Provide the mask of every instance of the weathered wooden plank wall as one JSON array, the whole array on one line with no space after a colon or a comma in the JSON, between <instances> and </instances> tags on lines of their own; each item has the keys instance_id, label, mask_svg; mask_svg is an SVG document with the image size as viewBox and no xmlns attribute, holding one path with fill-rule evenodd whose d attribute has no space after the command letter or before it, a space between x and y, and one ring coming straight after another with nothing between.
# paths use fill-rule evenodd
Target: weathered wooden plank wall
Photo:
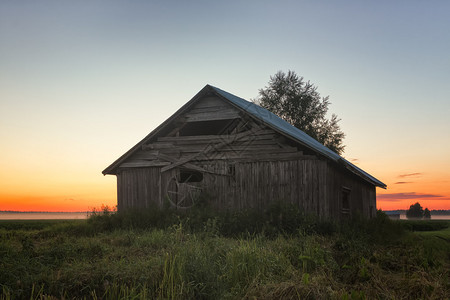
<instances>
[{"instance_id":1,"label":"weathered wooden plank wall","mask_svg":"<svg viewBox=\"0 0 450 300\"><path fill-rule=\"evenodd\" d=\"M376 209L376 201L375 186L369 184L356 176L342 170L329 164L327 174L329 184L327 190L330 195L329 200L331 211L331 215L336 216L342 216L342 210L343 188L348 188L349 192L348 194L350 210L354 213L358 211L365 216L370 217L374 216Z\"/></svg>"},{"instance_id":2,"label":"weathered wooden plank wall","mask_svg":"<svg viewBox=\"0 0 450 300\"><path fill-rule=\"evenodd\" d=\"M241 209L248 208L263 209L268 207L273 201L283 201L297 205L306 212L314 213L320 217L328 217L332 216L338 218L342 217L342 199L343 187L350 189L349 198L351 211L359 211L366 216L374 215L376 209L375 194L375 188L354 176L345 174L323 160L314 160L276 161L249 162L239 162L232 164L222 161L201 165L205 169L214 173L225 175L205 174L202 181L199 185L211 200L211 205L218 209ZM118 176L118 203L119 209L133 207L149 207L150 201L161 206L166 199L170 181L179 176L177 168L160 174L160 168L154 167L152 168L131 168L123 170ZM234 174L228 174L231 167Z\"/></svg>"},{"instance_id":3,"label":"weathered wooden plank wall","mask_svg":"<svg viewBox=\"0 0 450 300\"><path fill-rule=\"evenodd\" d=\"M160 205L160 188L161 184L160 179L160 168L154 167L152 168L136 168L124 169L119 173L117 174L118 210L121 211L130 208L148 208L151 202Z\"/></svg>"},{"instance_id":4,"label":"weathered wooden plank wall","mask_svg":"<svg viewBox=\"0 0 450 300\"><path fill-rule=\"evenodd\" d=\"M223 161L202 165L207 170L218 174L221 173L226 175L205 174L200 185L205 193L210 197L212 205L218 209L240 209L249 208L262 209L267 208L273 201L284 201L297 205L304 210L322 216L328 216L330 211L326 195L327 177L325 173L327 169L327 163L320 160L297 160L291 161L238 162L232 165ZM161 174L159 168L128 168L118 174L119 209L130 207L148 207L150 202L161 205L167 195L170 180L177 177L177 168ZM229 168L233 169L233 174L228 174Z\"/></svg>"}]
</instances>

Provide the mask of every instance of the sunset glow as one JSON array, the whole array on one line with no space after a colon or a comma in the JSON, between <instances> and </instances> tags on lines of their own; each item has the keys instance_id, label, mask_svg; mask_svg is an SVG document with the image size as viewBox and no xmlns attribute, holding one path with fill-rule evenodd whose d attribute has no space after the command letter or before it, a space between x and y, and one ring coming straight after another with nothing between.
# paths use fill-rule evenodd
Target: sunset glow
<instances>
[{"instance_id":1,"label":"sunset glow","mask_svg":"<svg viewBox=\"0 0 450 300\"><path fill-rule=\"evenodd\" d=\"M273 74L280 70L291 70L315 84L322 96L330 95L329 113L338 114L342 131L346 134L344 157L387 185L387 190L377 189L377 208L385 210L406 209L416 202L430 209L450 209L450 117L450 60L450 40L448 36L450 3L444 1L433 4L418 2L403 4L395 1L330 3L308 2L213 1L171 2L137 1L132 4L118 1L59 2L45 1L0 1L0 210L25 211L87 211L102 205L116 206L116 177L102 175L101 171L137 143L195 95L206 84L214 85L248 100L254 99Z\"/></svg>"},{"instance_id":2,"label":"sunset glow","mask_svg":"<svg viewBox=\"0 0 450 300\"><path fill-rule=\"evenodd\" d=\"M116 193L115 178L111 178L105 180L109 184L99 183L94 186L85 185L73 189L73 185L64 185L57 188L47 190L37 189L28 193L21 193L16 190L7 192L3 191L0 194L0 210L11 211L37 211L60 212L69 211L67 212L86 211L91 211L105 205L113 207L117 204Z\"/></svg>"},{"instance_id":3,"label":"sunset glow","mask_svg":"<svg viewBox=\"0 0 450 300\"><path fill-rule=\"evenodd\" d=\"M397 176L397 178L392 178L392 182L388 190L378 190L377 197L377 205L379 209L387 210L404 209L409 209L410 205L419 202L424 208L433 209L450 209L450 186L444 177L434 178L435 176L418 173L411 173Z\"/></svg>"}]
</instances>

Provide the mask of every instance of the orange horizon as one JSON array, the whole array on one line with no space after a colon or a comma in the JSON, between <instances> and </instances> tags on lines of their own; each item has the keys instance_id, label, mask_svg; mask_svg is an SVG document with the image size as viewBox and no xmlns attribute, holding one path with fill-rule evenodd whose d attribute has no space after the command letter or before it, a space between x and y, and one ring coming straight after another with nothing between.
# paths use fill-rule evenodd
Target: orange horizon
<instances>
[{"instance_id":1,"label":"orange horizon","mask_svg":"<svg viewBox=\"0 0 450 300\"><path fill-rule=\"evenodd\" d=\"M41 196L19 195L0 195L0 211L40 212L83 212L97 210L103 206L115 207L117 204L116 196L104 197L98 196L90 200L86 197L75 199L59 196ZM424 197L421 198L419 193L413 193L409 194L405 193L396 193L401 197L414 197L411 199L395 199L395 193L383 193L377 193L377 209L385 210L407 210L413 204L419 202L424 209L427 208L430 210L450 210L450 197L441 196L437 199L431 199ZM433 194L422 194L427 196Z\"/></svg>"},{"instance_id":2,"label":"orange horizon","mask_svg":"<svg viewBox=\"0 0 450 300\"><path fill-rule=\"evenodd\" d=\"M59 181L54 177L49 178L45 177L22 176L20 181L10 176L0 176L1 181L4 186L0 192L0 211L26 211L67 212L82 212L100 208L102 205L113 207L117 206L117 184L115 176L100 177L93 172L87 176L78 176L73 180L64 178L63 182ZM377 189L377 209L388 210L407 210L412 204L419 202L423 208L427 208L431 210L450 210L450 193L449 176L434 170L427 173L409 172L400 173L394 170L378 170L379 178L383 178L388 187L387 189ZM370 165L364 169L373 169L377 172L377 166ZM26 190L23 189L23 181L27 181Z\"/></svg>"},{"instance_id":3,"label":"orange horizon","mask_svg":"<svg viewBox=\"0 0 450 300\"><path fill-rule=\"evenodd\" d=\"M433 200L415 199L413 200L407 200L397 201L394 203L387 201L377 200L377 209L380 209L384 211L397 210L409 210L410 206L418 202L419 202L423 209L427 208L430 210L450 210L449 200Z\"/></svg>"},{"instance_id":4,"label":"orange horizon","mask_svg":"<svg viewBox=\"0 0 450 300\"><path fill-rule=\"evenodd\" d=\"M97 210L103 206L115 207L118 202L110 197L96 197L95 199L89 200L85 197L77 199L57 196L39 196L17 195L7 195L9 196L0 195L0 210L3 211L37 212L83 212Z\"/></svg>"},{"instance_id":5,"label":"orange horizon","mask_svg":"<svg viewBox=\"0 0 450 300\"><path fill-rule=\"evenodd\" d=\"M437 210L441 209L446 210L450 210L450 189L444 176L439 178L439 174L427 175L426 176L418 173L413 173L411 174L405 174L410 178L406 178L398 176L391 176L388 185L388 189L384 190L380 189L377 190L377 208L380 209L386 210L409 209L410 205L419 202L423 208L427 208L431 210Z\"/></svg>"}]
</instances>

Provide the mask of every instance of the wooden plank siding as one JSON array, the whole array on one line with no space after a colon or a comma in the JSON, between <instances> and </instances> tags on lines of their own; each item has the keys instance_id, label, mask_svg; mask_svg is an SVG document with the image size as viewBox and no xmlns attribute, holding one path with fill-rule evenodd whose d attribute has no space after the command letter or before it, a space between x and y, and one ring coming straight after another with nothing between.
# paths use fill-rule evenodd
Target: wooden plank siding
<instances>
[{"instance_id":1,"label":"wooden plank siding","mask_svg":"<svg viewBox=\"0 0 450 300\"><path fill-rule=\"evenodd\" d=\"M356 176L343 171L336 167L329 165L328 168L327 175L329 179L328 193L331 193L330 202L331 213L330 214L334 216L345 217L343 214L342 199L343 189L346 188L349 190L349 201L350 211L354 213L358 212L367 217L373 217L376 211L376 199L375 186L369 184Z\"/></svg>"},{"instance_id":2,"label":"wooden plank siding","mask_svg":"<svg viewBox=\"0 0 450 300\"><path fill-rule=\"evenodd\" d=\"M188 112L183 116L186 118L186 122L190 122L207 121L214 120L233 119L239 117L239 111L233 107L225 103L221 100L215 97L205 97L202 101L197 104Z\"/></svg>"},{"instance_id":3,"label":"wooden plank siding","mask_svg":"<svg viewBox=\"0 0 450 300\"><path fill-rule=\"evenodd\" d=\"M323 217L329 216L330 210L327 199L326 182L327 162L319 160L297 160L291 161L240 162L233 164L234 175L224 175L204 174L201 186L203 191L208 197L212 206L218 209L238 209L251 208L263 210L275 201L284 201L297 205L306 212L310 212ZM129 207L149 207L151 201L158 205L162 205L167 195L168 182L172 178L178 176L176 168L162 174L156 166L152 168L127 168L118 174L118 186L119 210ZM201 166L212 172L227 174L229 164L222 161Z\"/></svg>"},{"instance_id":4,"label":"wooden plank siding","mask_svg":"<svg viewBox=\"0 0 450 300\"><path fill-rule=\"evenodd\" d=\"M160 196L160 168L156 167L150 168L131 168L123 169L117 174L118 210L121 211L130 208L148 208L152 202L158 205L161 205Z\"/></svg>"},{"instance_id":5,"label":"wooden plank siding","mask_svg":"<svg viewBox=\"0 0 450 300\"><path fill-rule=\"evenodd\" d=\"M339 170L325 161L317 160L242 162L231 164L225 161L217 161L202 165L206 170L223 175L205 174L200 187L208 197L211 205L218 209L240 209L251 208L264 210L274 201L284 201L288 203L297 205L306 212L312 213L324 218L330 217L339 218L345 217L342 213L342 191L344 187L350 189L350 209L353 213L357 211L366 216L373 216L376 210L375 195L375 188L354 176L344 174ZM125 168L118 175L118 210L129 208L144 208L149 207L151 202L160 206L164 203L167 192L169 180L179 175L179 169L173 169L161 174L158 167L148 168ZM234 175L226 174L231 166L234 171Z\"/></svg>"}]
</instances>

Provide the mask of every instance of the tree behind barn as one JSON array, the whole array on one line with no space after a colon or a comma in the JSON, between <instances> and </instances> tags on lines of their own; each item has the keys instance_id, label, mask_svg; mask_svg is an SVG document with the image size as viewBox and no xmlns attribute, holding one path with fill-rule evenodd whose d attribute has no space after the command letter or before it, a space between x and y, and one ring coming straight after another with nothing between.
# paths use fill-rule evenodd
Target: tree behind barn
<instances>
[{"instance_id":1,"label":"tree behind barn","mask_svg":"<svg viewBox=\"0 0 450 300\"><path fill-rule=\"evenodd\" d=\"M269 110L294 126L300 129L330 149L341 155L344 149L343 141L345 134L341 131L338 123L340 120L334 113L329 120L326 115L328 111L329 97L321 97L315 86L308 81L304 81L303 77L299 77L295 72L289 71L287 73L280 71L271 77L268 86L259 90L259 97L256 99L259 105Z\"/></svg>"}]
</instances>

